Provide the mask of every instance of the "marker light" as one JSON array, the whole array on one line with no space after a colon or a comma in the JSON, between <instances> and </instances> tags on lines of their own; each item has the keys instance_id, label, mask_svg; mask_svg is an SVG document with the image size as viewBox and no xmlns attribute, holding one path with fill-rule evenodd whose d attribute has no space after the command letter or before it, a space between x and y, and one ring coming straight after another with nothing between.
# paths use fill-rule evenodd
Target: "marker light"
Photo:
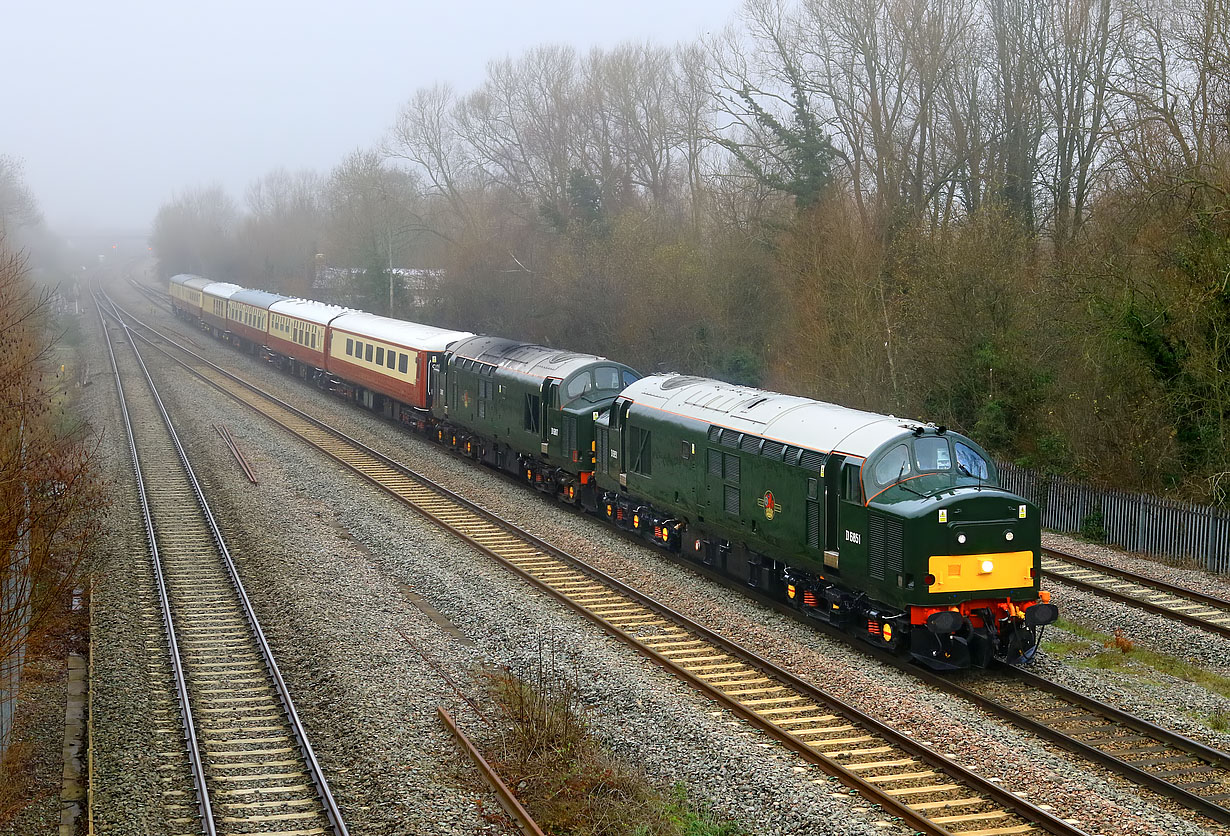
<instances>
[{"instance_id":1,"label":"marker light","mask_svg":"<svg viewBox=\"0 0 1230 836\"><path fill-rule=\"evenodd\" d=\"M892 635L892 625L888 623L884 623L882 627L882 637L885 642L891 641Z\"/></svg>"},{"instance_id":2,"label":"marker light","mask_svg":"<svg viewBox=\"0 0 1230 836\"><path fill-rule=\"evenodd\" d=\"M960 533L957 537L957 542L960 544L965 544L967 539L966 535L964 533Z\"/></svg>"},{"instance_id":3,"label":"marker light","mask_svg":"<svg viewBox=\"0 0 1230 836\"><path fill-rule=\"evenodd\" d=\"M994 567L992 560L984 560L981 564L981 569L982 573L987 574L991 573Z\"/></svg>"}]
</instances>

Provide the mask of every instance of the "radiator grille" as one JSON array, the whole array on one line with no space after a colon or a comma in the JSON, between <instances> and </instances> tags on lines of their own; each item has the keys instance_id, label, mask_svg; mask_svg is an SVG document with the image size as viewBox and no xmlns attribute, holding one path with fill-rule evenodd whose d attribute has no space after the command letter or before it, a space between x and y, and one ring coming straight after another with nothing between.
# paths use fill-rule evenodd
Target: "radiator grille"
<instances>
[{"instance_id":1,"label":"radiator grille","mask_svg":"<svg viewBox=\"0 0 1230 836\"><path fill-rule=\"evenodd\" d=\"M724 486L725 509L729 514L738 515L740 512L740 492L738 486L729 485Z\"/></svg>"},{"instance_id":2,"label":"radiator grille","mask_svg":"<svg viewBox=\"0 0 1230 836\"><path fill-rule=\"evenodd\" d=\"M820 522L819 503L814 501L808 501L806 510L807 518L807 542L809 547L818 548L820 539L819 532Z\"/></svg>"},{"instance_id":3,"label":"radiator grille","mask_svg":"<svg viewBox=\"0 0 1230 836\"><path fill-rule=\"evenodd\" d=\"M881 580L888 576L903 573L903 533L901 520L894 518L887 518L880 514L872 512L869 516L869 532L868 561L870 577Z\"/></svg>"}]
</instances>

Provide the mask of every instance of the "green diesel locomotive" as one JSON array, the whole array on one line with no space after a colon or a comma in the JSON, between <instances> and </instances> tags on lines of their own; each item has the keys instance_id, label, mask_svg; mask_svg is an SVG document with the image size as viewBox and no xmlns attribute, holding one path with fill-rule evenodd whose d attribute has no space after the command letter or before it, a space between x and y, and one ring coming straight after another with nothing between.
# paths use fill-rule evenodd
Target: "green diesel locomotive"
<instances>
[{"instance_id":1,"label":"green diesel locomotive","mask_svg":"<svg viewBox=\"0 0 1230 836\"><path fill-rule=\"evenodd\" d=\"M596 484L601 512L618 525L801 608L807 614L839 626L881 646L909 653L932 668L951 669L1030 659L1036 649L1038 628L1055 620L1058 611L1039 590L1041 518L1035 505L998 487L994 463L974 441L940 427L701 378L678 375L651 375L628 385L596 423Z\"/></svg>"}]
</instances>

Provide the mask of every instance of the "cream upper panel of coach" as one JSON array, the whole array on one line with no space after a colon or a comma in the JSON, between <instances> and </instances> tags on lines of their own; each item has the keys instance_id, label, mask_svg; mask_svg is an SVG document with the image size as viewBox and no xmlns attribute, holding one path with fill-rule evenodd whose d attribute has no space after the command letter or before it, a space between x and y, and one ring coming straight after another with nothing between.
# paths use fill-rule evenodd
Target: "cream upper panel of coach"
<instances>
[{"instance_id":1,"label":"cream upper panel of coach","mask_svg":"<svg viewBox=\"0 0 1230 836\"><path fill-rule=\"evenodd\" d=\"M363 312L354 312L342 315L332 322L333 328L376 340L425 351L443 351L454 342L474 336L471 332L455 331Z\"/></svg>"},{"instance_id":2,"label":"cream upper panel of coach","mask_svg":"<svg viewBox=\"0 0 1230 836\"><path fill-rule=\"evenodd\" d=\"M821 402L810 399L700 378L671 374L649 376L631 384L622 394L639 403L702 422L757 435L821 452L837 451L864 458L886 441L906 433L903 424L916 425L897 418Z\"/></svg>"}]
</instances>

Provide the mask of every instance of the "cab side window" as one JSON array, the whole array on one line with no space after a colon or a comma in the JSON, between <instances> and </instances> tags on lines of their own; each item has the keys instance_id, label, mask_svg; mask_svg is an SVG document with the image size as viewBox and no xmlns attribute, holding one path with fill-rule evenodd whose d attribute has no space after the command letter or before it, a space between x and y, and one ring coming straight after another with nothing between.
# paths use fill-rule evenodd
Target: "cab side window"
<instances>
[{"instance_id":1,"label":"cab side window","mask_svg":"<svg viewBox=\"0 0 1230 836\"><path fill-rule=\"evenodd\" d=\"M853 502L861 504L863 500L860 473L860 469L857 465L851 464L846 464L843 469L842 499L846 501Z\"/></svg>"}]
</instances>

